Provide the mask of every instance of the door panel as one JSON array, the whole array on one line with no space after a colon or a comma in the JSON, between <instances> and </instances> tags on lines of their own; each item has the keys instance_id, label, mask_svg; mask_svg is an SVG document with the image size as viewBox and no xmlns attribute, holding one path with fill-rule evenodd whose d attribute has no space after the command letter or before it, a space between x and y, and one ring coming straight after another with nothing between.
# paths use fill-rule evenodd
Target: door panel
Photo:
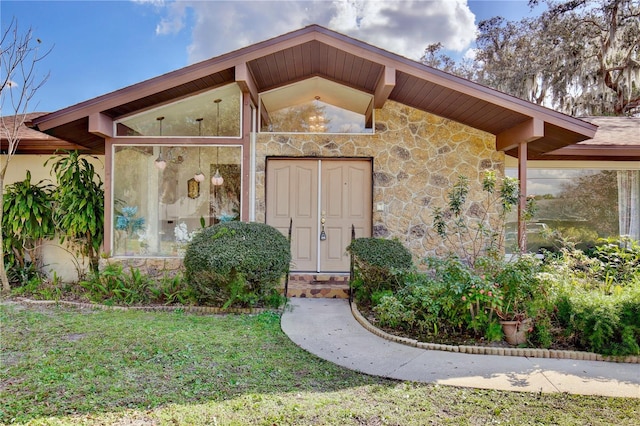
<instances>
[{"instance_id":1,"label":"door panel","mask_svg":"<svg viewBox=\"0 0 640 426\"><path fill-rule=\"evenodd\" d=\"M267 223L275 227L287 235L290 217L293 221L292 238L292 270L299 271L334 272L347 272L349 268L349 258L345 250L351 240L351 225L355 226L357 237L370 236L371 222L371 161L345 160L322 160L312 159L290 160L273 159L268 161L267 172L267 191L266 195ZM325 221L324 228L326 239L320 241L321 221L323 217Z\"/></svg>"},{"instance_id":2,"label":"door panel","mask_svg":"<svg viewBox=\"0 0 640 426\"><path fill-rule=\"evenodd\" d=\"M356 237L370 237L371 221L371 165L370 161L344 160L337 160L333 161L323 160L321 164L321 200L320 211L325 213L325 230L331 230L327 234L327 239L320 242L320 264L322 271L331 272L343 272L349 270L349 257L345 250L351 239L351 227L354 226L356 230Z\"/></svg>"},{"instance_id":3,"label":"door panel","mask_svg":"<svg viewBox=\"0 0 640 426\"><path fill-rule=\"evenodd\" d=\"M284 235L288 235L289 221L293 221L291 254L292 252L292 270L312 271L317 269L317 250L318 226L317 211L318 161L282 160L271 160L268 165L267 186L267 223L281 231Z\"/></svg>"}]
</instances>

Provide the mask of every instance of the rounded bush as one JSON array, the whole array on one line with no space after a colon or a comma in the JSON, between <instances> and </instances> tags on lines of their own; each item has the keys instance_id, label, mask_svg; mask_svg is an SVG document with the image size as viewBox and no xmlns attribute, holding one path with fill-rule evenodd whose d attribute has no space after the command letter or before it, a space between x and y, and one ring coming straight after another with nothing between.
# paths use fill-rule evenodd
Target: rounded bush
<instances>
[{"instance_id":1,"label":"rounded bush","mask_svg":"<svg viewBox=\"0 0 640 426\"><path fill-rule=\"evenodd\" d=\"M258 223L232 222L224 222L205 229L193 238L186 251L184 262L187 280L201 302L243 307L279 305L282 299L277 292L277 287L288 270L291 259L289 242L283 234L269 225Z\"/></svg>"},{"instance_id":2,"label":"rounded bush","mask_svg":"<svg viewBox=\"0 0 640 426\"><path fill-rule=\"evenodd\" d=\"M388 290L395 291L399 288L403 280L402 275L413 267L411 252L398 241L378 238L359 238L352 241L347 250L353 257L356 280L352 283L360 302L368 302L375 293Z\"/></svg>"}]
</instances>

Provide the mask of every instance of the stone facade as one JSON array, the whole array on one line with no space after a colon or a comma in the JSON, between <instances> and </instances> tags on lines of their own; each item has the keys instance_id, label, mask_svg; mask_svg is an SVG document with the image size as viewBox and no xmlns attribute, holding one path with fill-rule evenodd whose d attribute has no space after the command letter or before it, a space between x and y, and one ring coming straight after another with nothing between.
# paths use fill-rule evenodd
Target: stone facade
<instances>
[{"instance_id":1,"label":"stone facade","mask_svg":"<svg viewBox=\"0 0 640 426\"><path fill-rule=\"evenodd\" d=\"M109 264L120 264L126 272L131 268L137 269L145 273L151 278L155 280L160 280L164 278L171 278L175 276L179 273L184 273L184 266L182 258L168 258L156 257L152 258L120 257L114 257L112 258L104 258L100 259L99 269L102 270Z\"/></svg>"},{"instance_id":2,"label":"stone facade","mask_svg":"<svg viewBox=\"0 0 640 426\"><path fill-rule=\"evenodd\" d=\"M276 134L261 133L257 136L256 175L256 221L265 222L265 172L267 156L334 158L346 157L373 158L373 208L379 201L385 204L384 212L373 211L373 236L389 238L397 238L411 250L417 260L429 255L443 255L451 250L432 229L433 207L446 205L448 190L461 174L470 180L469 200L471 205L482 202L481 180L484 170L495 170L499 178L504 175L504 153L495 151L495 136L473 128L388 100L383 109L375 111L375 135Z\"/></svg>"}]
</instances>

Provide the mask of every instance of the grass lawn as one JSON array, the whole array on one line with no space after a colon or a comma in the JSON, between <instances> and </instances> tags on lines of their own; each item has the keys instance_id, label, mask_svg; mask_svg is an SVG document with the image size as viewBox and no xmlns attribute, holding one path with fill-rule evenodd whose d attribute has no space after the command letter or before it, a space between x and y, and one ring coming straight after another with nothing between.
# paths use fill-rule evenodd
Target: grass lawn
<instances>
[{"instance_id":1,"label":"grass lawn","mask_svg":"<svg viewBox=\"0 0 640 426\"><path fill-rule=\"evenodd\" d=\"M5 301L0 304L0 424L62 425L69 424L165 425L413 425L436 424L473 425L495 424L540 425L635 425L640 417L640 400L555 394L511 393L392 381L358 374L321 360L296 347L280 330L278 314L269 313L252 316L203 316L158 312L82 310L50 306L23 305Z\"/></svg>"}]
</instances>

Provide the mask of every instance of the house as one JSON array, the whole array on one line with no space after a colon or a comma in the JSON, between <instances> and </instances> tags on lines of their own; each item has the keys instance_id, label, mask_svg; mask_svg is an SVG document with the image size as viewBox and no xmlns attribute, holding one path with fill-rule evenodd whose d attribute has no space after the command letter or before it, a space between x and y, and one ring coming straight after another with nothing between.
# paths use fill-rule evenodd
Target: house
<instances>
[{"instance_id":1,"label":"house","mask_svg":"<svg viewBox=\"0 0 640 426\"><path fill-rule=\"evenodd\" d=\"M153 271L175 268L191 234L202 226L233 219L266 222L287 233L291 224L293 271L335 273L349 271L349 260L345 252L353 227L357 236L377 236L400 239L418 259L429 254L442 254L456 248L445 245L431 229L433 207L445 205L447 190L460 174L471 178L471 202L480 202L482 173L493 169L501 175L511 167L517 169L526 193L528 163L559 157L596 135L597 125L530 103L421 64L319 26L313 25L234 51L33 119L34 128L55 138L83 147L87 152L104 156L105 206L105 249L110 258ZM133 230L124 225L134 218L144 225Z\"/></svg>"}]
</instances>

